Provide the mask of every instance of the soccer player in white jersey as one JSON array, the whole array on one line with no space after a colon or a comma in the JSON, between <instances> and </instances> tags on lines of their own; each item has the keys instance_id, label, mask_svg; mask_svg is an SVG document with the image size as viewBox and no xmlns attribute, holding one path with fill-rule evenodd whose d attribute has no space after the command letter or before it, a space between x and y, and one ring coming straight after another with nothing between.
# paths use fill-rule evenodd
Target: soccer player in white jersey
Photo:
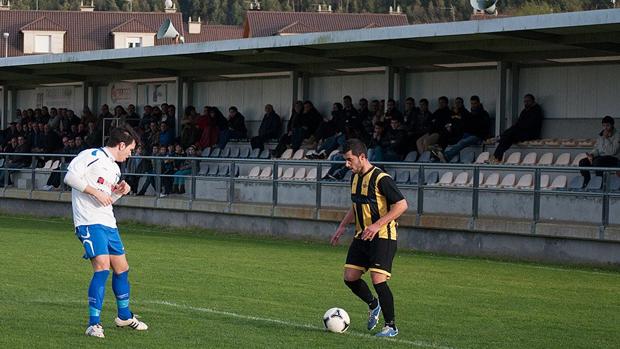
<instances>
[{"instance_id":1,"label":"soccer player in white jersey","mask_svg":"<svg viewBox=\"0 0 620 349\"><path fill-rule=\"evenodd\" d=\"M89 324L85 335L104 338L104 332L100 320L106 282L110 272L110 266L113 270L112 287L116 297L118 314L114 323L119 327L128 327L137 330L146 330L148 326L136 318L129 308L130 286L128 280L129 267L114 215L112 205L116 200L130 191L130 186L124 181L120 181L120 169L116 162L123 162L129 157L136 145L136 140L129 131L115 127L112 131L105 147L85 150L70 162L64 182L72 188L72 208L76 235L83 245L85 251L84 258L90 260L93 268L93 274L88 291L89 315Z\"/></svg>"}]
</instances>

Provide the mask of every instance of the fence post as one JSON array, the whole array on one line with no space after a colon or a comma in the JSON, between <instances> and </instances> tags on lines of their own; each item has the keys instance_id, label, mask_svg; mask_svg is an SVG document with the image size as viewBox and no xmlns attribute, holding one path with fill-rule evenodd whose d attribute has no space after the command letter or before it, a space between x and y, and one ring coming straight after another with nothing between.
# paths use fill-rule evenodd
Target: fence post
<instances>
[{"instance_id":1,"label":"fence post","mask_svg":"<svg viewBox=\"0 0 620 349\"><path fill-rule=\"evenodd\" d=\"M232 204L234 203L234 189L235 169L235 161L231 161L231 163L229 171L229 195L228 193L229 199L229 207L232 208Z\"/></svg>"},{"instance_id":2,"label":"fence post","mask_svg":"<svg viewBox=\"0 0 620 349\"><path fill-rule=\"evenodd\" d=\"M161 157L160 159L159 157L155 159L155 169L154 173L155 177L155 188L156 194L155 192L156 201L157 201L161 192L161 175L160 177L161 171Z\"/></svg>"},{"instance_id":3,"label":"fence post","mask_svg":"<svg viewBox=\"0 0 620 349\"><path fill-rule=\"evenodd\" d=\"M272 188L273 204L273 208L275 208L278 204L278 184L277 179L278 172L277 174L278 166L277 161L273 160L272 177ZM273 215L273 211L272 209L272 213Z\"/></svg>"},{"instance_id":4,"label":"fence post","mask_svg":"<svg viewBox=\"0 0 620 349\"><path fill-rule=\"evenodd\" d=\"M473 171L472 194L472 211L471 218L469 223L469 227L472 231L475 227L475 223L478 217L479 211L479 188L480 170L478 166L475 166Z\"/></svg>"},{"instance_id":5,"label":"fence post","mask_svg":"<svg viewBox=\"0 0 620 349\"><path fill-rule=\"evenodd\" d=\"M196 198L196 185L197 167L197 160L193 160L195 161L192 161L190 184L190 205Z\"/></svg>"},{"instance_id":6,"label":"fence post","mask_svg":"<svg viewBox=\"0 0 620 349\"><path fill-rule=\"evenodd\" d=\"M36 156L33 155L31 161L31 165L30 170L31 168L31 190L30 188L31 193L33 192L35 187L36 173L36 167L37 163ZM53 172L53 169L52 172L51 171L50 176Z\"/></svg>"},{"instance_id":7,"label":"fence post","mask_svg":"<svg viewBox=\"0 0 620 349\"><path fill-rule=\"evenodd\" d=\"M531 228L531 234L536 234L537 223L539 222L540 218L540 205L541 183L541 169L536 167L534 175L534 185L533 200L534 198L533 207L533 214Z\"/></svg>"},{"instance_id":8,"label":"fence post","mask_svg":"<svg viewBox=\"0 0 620 349\"><path fill-rule=\"evenodd\" d=\"M420 220L422 215L424 211L424 191L425 181L424 166L420 164L418 173L417 194L418 194L417 205L416 226L420 224Z\"/></svg>"},{"instance_id":9,"label":"fence post","mask_svg":"<svg viewBox=\"0 0 620 349\"><path fill-rule=\"evenodd\" d=\"M318 214L321 207L322 196L321 177L322 171L322 167L321 162L317 163L317 175L315 184L316 192L315 197L316 201L315 214L315 219L318 219L319 214Z\"/></svg>"},{"instance_id":10,"label":"fence post","mask_svg":"<svg viewBox=\"0 0 620 349\"><path fill-rule=\"evenodd\" d=\"M603 192L602 203L602 210L601 225L599 228L599 239L605 239L605 230L609 223L609 208L610 204L609 191L609 187L608 183L609 179L609 174L608 170L603 172L602 185Z\"/></svg>"}]
</instances>

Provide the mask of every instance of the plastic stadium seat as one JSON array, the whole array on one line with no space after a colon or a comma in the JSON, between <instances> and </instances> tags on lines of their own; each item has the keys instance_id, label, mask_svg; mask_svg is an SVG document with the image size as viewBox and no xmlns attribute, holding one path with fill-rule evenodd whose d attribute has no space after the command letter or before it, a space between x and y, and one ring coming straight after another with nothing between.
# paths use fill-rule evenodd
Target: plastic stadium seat
<instances>
[{"instance_id":1,"label":"plastic stadium seat","mask_svg":"<svg viewBox=\"0 0 620 349\"><path fill-rule=\"evenodd\" d=\"M499 183L500 177L499 173L491 173L484 182L483 186L486 187L495 187L499 186Z\"/></svg>"},{"instance_id":2,"label":"plastic stadium seat","mask_svg":"<svg viewBox=\"0 0 620 349\"><path fill-rule=\"evenodd\" d=\"M327 159L331 159L336 155L340 153L340 150L336 149L337 150L333 150L329 155L327 158Z\"/></svg>"},{"instance_id":3,"label":"plastic stadium seat","mask_svg":"<svg viewBox=\"0 0 620 349\"><path fill-rule=\"evenodd\" d=\"M437 171L433 171L429 173L428 173L425 181L427 185L432 185L436 184L439 180L439 174Z\"/></svg>"},{"instance_id":4,"label":"plastic stadium seat","mask_svg":"<svg viewBox=\"0 0 620 349\"><path fill-rule=\"evenodd\" d=\"M214 148L209 155L209 157L216 158L220 156L221 150L220 148Z\"/></svg>"},{"instance_id":5,"label":"plastic stadium seat","mask_svg":"<svg viewBox=\"0 0 620 349\"><path fill-rule=\"evenodd\" d=\"M252 159L254 159L258 158L261 152L259 148L254 148L250 153L248 157Z\"/></svg>"},{"instance_id":6,"label":"plastic stadium seat","mask_svg":"<svg viewBox=\"0 0 620 349\"><path fill-rule=\"evenodd\" d=\"M544 142L545 145L554 146L559 146L561 144L560 140L556 139L548 139L544 140Z\"/></svg>"},{"instance_id":7,"label":"plastic stadium seat","mask_svg":"<svg viewBox=\"0 0 620 349\"><path fill-rule=\"evenodd\" d=\"M534 184L533 182L533 178L532 174L523 174L519 179L519 180L516 185L516 188L523 189L528 189L532 188Z\"/></svg>"},{"instance_id":8,"label":"plastic stadium seat","mask_svg":"<svg viewBox=\"0 0 620 349\"><path fill-rule=\"evenodd\" d=\"M473 151L468 151L466 152L461 154L460 158L460 162L463 164L470 164L474 162L476 158L475 157L475 152Z\"/></svg>"},{"instance_id":9,"label":"plastic stadium seat","mask_svg":"<svg viewBox=\"0 0 620 349\"><path fill-rule=\"evenodd\" d=\"M253 166L248 175L248 178L257 178L260 174L261 170L259 166L255 166L254 168Z\"/></svg>"},{"instance_id":10,"label":"plastic stadium seat","mask_svg":"<svg viewBox=\"0 0 620 349\"><path fill-rule=\"evenodd\" d=\"M593 176L595 177L591 177L591 179L589 183L588 184L587 183L586 190L591 191L600 191L602 188L602 177L600 176Z\"/></svg>"},{"instance_id":11,"label":"plastic stadium seat","mask_svg":"<svg viewBox=\"0 0 620 349\"><path fill-rule=\"evenodd\" d=\"M217 176L218 174L219 166L216 164L210 164L209 163L208 168L206 175L209 176Z\"/></svg>"},{"instance_id":12,"label":"plastic stadium seat","mask_svg":"<svg viewBox=\"0 0 620 349\"><path fill-rule=\"evenodd\" d=\"M238 147L233 147L235 148L231 148L229 156L231 158L239 158L240 152L240 148Z\"/></svg>"},{"instance_id":13,"label":"plastic stadium seat","mask_svg":"<svg viewBox=\"0 0 620 349\"><path fill-rule=\"evenodd\" d=\"M290 160L292 158L293 154L293 150L292 149L288 149L284 151L279 159L284 160Z\"/></svg>"},{"instance_id":14,"label":"plastic stadium seat","mask_svg":"<svg viewBox=\"0 0 620 349\"><path fill-rule=\"evenodd\" d=\"M482 187L484 185L484 181L485 177L483 172L479 173L479 178L478 187ZM474 178L473 173L469 180L467 184L467 186L473 186L473 184Z\"/></svg>"},{"instance_id":15,"label":"plastic stadium seat","mask_svg":"<svg viewBox=\"0 0 620 349\"><path fill-rule=\"evenodd\" d=\"M537 139L539 140L532 140L528 141L528 145L533 146L539 146L544 145L544 141L546 140Z\"/></svg>"},{"instance_id":16,"label":"plastic stadium seat","mask_svg":"<svg viewBox=\"0 0 620 349\"><path fill-rule=\"evenodd\" d=\"M259 155L259 159L269 159L271 156L271 154L269 150L268 149L264 149Z\"/></svg>"},{"instance_id":17,"label":"plastic stadium seat","mask_svg":"<svg viewBox=\"0 0 620 349\"><path fill-rule=\"evenodd\" d=\"M449 171L450 172L445 172L441 177L437 185L442 186L449 186L453 183L454 179L454 175L453 172Z\"/></svg>"},{"instance_id":18,"label":"plastic stadium seat","mask_svg":"<svg viewBox=\"0 0 620 349\"><path fill-rule=\"evenodd\" d=\"M460 172L455 178L453 183L451 184L454 186L458 186L460 187L465 186L468 184L469 180L469 173L467 172Z\"/></svg>"},{"instance_id":19,"label":"plastic stadium seat","mask_svg":"<svg viewBox=\"0 0 620 349\"><path fill-rule=\"evenodd\" d=\"M545 189L549 188L550 183L550 179L549 175L541 175L540 186L541 189Z\"/></svg>"},{"instance_id":20,"label":"plastic stadium seat","mask_svg":"<svg viewBox=\"0 0 620 349\"><path fill-rule=\"evenodd\" d=\"M609 179L609 191L620 191L620 176L616 175L612 175Z\"/></svg>"},{"instance_id":21,"label":"plastic stadium seat","mask_svg":"<svg viewBox=\"0 0 620 349\"><path fill-rule=\"evenodd\" d=\"M0 158L0 168L4 166L5 158Z\"/></svg>"},{"instance_id":22,"label":"plastic stadium seat","mask_svg":"<svg viewBox=\"0 0 620 349\"><path fill-rule=\"evenodd\" d=\"M219 164L218 169L218 176L229 176L230 172L230 165L226 164Z\"/></svg>"},{"instance_id":23,"label":"plastic stadium seat","mask_svg":"<svg viewBox=\"0 0 620 349\"><path fill-rule=\"evenodd\" d=\"M324 167L322 170L321 177L321 179L325 178L329 172L330 169L328 167Z\"/></svg>"},{"instance_id":24,"label":"plastic stadium seat","mask_svg":"<svg viewBox=\"0 0 620 349\"><path fill-rule=\"evenodd\" d=\"M60 160L55 160L55 162L54 160L50 169L52 170L55 170L59 168L61 164Z\"/></svg>"},{"instance_id":25,"label":"plastic stadium seat","mask_svg":"<svg viewBox=\"0 0 620 349\"><path fill-rule=\"evenodd\" d=\"M406 156L404 160L406 162L415 162L417 159L418 155L417 151L410 151Z\"/></svg>"},{"instance_id":26,"label":"plastic stadium seat","mask_svg":"<svg viewBox=\"0 0 620 349\"><path fill-rule=\"evenodd\" d=\"M279 176L280 179L286 180L290 180L294 177L295 173L295 169L291 167L287 168L286 168L283 173L282 176Z\"/></svg>"},{"instance_id":27,"label":"plastic stadium seat","mask_svg":"<svg viewBox=\"0 0 620 349\"><path fill-rule=\"evenodd\" d=\"M539 166L549 166L553 164L553 157L554 157L553 153L548 152L548 153L543 154L539 160L538 163Z\"/></svg>"},{"instance_id":28,"label":"plastic stadium seat","mask_svg":"<svg viewBox=\"0 0 620 349\"><path fill-rule=\"evenodd\" d=\"M238 158L248 158L252 150L248 147L242 147L239 152Z\"/></svg>"},{"instance_id":29,"label":"plastic stadium seat","mask_svg":"<svg viewBox=\"0 0 620 349\"><path fill-rule=\"evenodd\" d=\"M202 157L209 157L211 152L211 148L209 147L208 147L204 149L203 150L201 154Z\"/></svg>"},{"instance_id":30,"label":"plastic stadium seat","mask_svg":"<svg viewBox=\"0 0 620 349\"><path fill-rule=\"evenodd\" d=\"M573 147L577 146L577 141L573 139L565 139L560 142L563 147Z\"/></svg>"},{"instance_id":31,"label":"plastic stadium seat","mask_svg":"<svg viewBox=\"0 0 620 349\"><path fill-rule=\"evenodd\" d=\"M509 173L503 178L500 184L500 187L507 188L511 188L515 186L516 182L516 175L512 173Z\"/></svg>"},{"instance_id":32,"label":"plastic stadium seat","mask_svg":"<svg viewBox=\"0 0 620 349\"><path fill-rule=\"evenodd\" d=\"M428 163L431 162L431 152L429 151L424 151L420 156L418 160L418 162L424 163Z\"/></svg>"},{"instance_id":33,"label":"plastic stadium seat","mask_svg":"<svg viewBox=\"0 0 620 349\"><path fill-rule=\"evenodd\" d=\"M555 166L567 166L570 164L570 160L571 156L570 153L561 153L557 158L555 162Z\"/></svg>"},{"instance_id":34,"label":"plastic stadium seat","mask_svg":"<svg viewBox=\"0 0 620 349\"><path fill-rule=\"evenodd\" d=\"M450 159L449 163L456 164L460 163L460 156L458 153L457 155Z\"/></svg>"},{"instance_id":35,"label":"plastic stadium seat","mask_svg":"<svg viewBox=\"0 0 620 349\"><path fill-rule=\"evenodd\" d=\"M596 141L595 139L581 139L577 140L577 145L581 147L592 147L595 145Z\"/></svg>"},{"instance_id":36,"label":"plastic stadium seat","mask_svg":"<svg viewBox=\"0 0 620 349\"><path fill-rule=\"evenodd\" d=\"M308 171L305 178L304 179L308 181L316 181L317 179L317 168L315 167L313 167L308 170Z\"/></svg>"},{"instance_id":37,"label":"plastic stadium seat","mask_svg":"<svg viewBox=\"0 0 620 349\"><path fill-rule=\"evenodd\" d=\"M306 176L306 168L302 167L303 168L298 168L295 172L294 176L293 177L294 180L303 180Z\"/></svg>"},{"instance_id":38,"label":"plastic stadium seat","mask_svg":"<svg viewBox=\"0 0 620 349\"><path fill-rule=\"evenodd\" d=\"M560 175L555 178L554 179L549 187L549 189L553 190L556 189L565 189L567 185L567 177L564 175Z\"/></svg>"},{"instance_id":39,"label":"plastic stadium seat","mask_svg":"<svg viewBox=\"0 0 620 349\"><path fill-rule=\"evenodd\" d=\"M578 176L573 177L569 183L568 184L568 189L573 190L580 190L583 188L584 182L584 178L580 175L576 175Z\"/></svg>"},{"instance_id":40,"label":"plastic stadium seat","mask_svg":"<svg viewBox=\"0 0 620 349\"><path fill-rule=\"evenodd\" d=\"M504 164L507 165L519 165L521 161L521 153L519 152L512 152L505 161Z\"/></svg>"},{"instance_id":41,"label":"plastic stadium seat","mask_svg":"<svg viewBox=\"0 0 620 349\"><path fill-rule=\"evenodd\" d=\"M587 157L586 153L581 153L577 155L576 155L574 159L573 158L572 166L578 166L580 161L585 158L587 158Z\"/></svg>"},{"instance_id":42,"label":"plastic stadium seat","mask_svg":"<svg viewBox=\"0 0 620 349\"><path fill-rule=\"evenodd\" d=\"M397 176L396 170L391 169L386 171L389 176L392 177L393 180L396 180Z\"/></svg>"},{"instance_id":43,"label":"plastic stadium seat","mask_svg":"<svg viewBox=\"0 0 620 349\"><path fill-rule=\"evenodd\" d=\"M231 154L231 148L229 147L224 147L226 148L222 149L219 155L220 158L229 158Z\"/></svg>"},{"instance_id":44,"label":"plastic stadium seat","mask_svg":"<svg viewBox=\"0 0 620 349\"><path fill-rule=\"evenodd\" d=\"M483 152L479 154L475 162L475 164L481 164L488 163L489 161L490 156L489 152Z\"/></svg>"},{"instance_id":45,"label":"plastic stadium seat","mask_svg":"<svg viewBox=\"0 0 620 349\"><path fill-rule=\"evenodd\" d=\"M272 177L272 166L265 166L261 171L259 177L261 179L271 179Z\"/></svg>"},{"instance_id":46,"label":"plastic stadium seat","mask_svg":"<svg viewBox=\"0 0 620 349\"><path fill-rule=\"evenodd\" d=\"M44 165L43 167L37 168L36 167L36 171L47 171L51 170L52 164L53 164L53 160L47 160ZM4 163L4 159L3 157L0 161L2 161L2 163Z\"/></svg>"},{"instance_id":47,"label":"plastic stadium seat","mask_svg":"<svg viewBox=\"0 0 620 349\"><path fill-rule=\"evenodd\" d=\"M419 181L419 172L415 171L416 172L410 173L409 182L410 184L417 185Z\"/></svg>"},{"instance_id":48,"label":"plastic stadium seat","mask_svg":"<svg viewBox=\"0 0 620 349\"><path fill-rule=\"evenodd\" d=\"M410 172L409 170L401 170L396 173L395 181L399 184L405 184L409 182L411 173Z\"/></svg>"},{"instance_id":49,"label":"plastic stadium seat","mask_svg":"<svg viewBox=\"0 0 620 349\"><path fill-rule=\"evenodd\" d=\"M522 162L521 165L527 166L531 166L536 165L537 155L537 153L535 152L530 152L524 157Z\"/></svg>"},{"instance_id":50,"label":"plastic stadium seat","mask_svg":"<svg viewBox=\"0 0 620 349\"><path fill-rule=\"evenodd\" d=\"M348 182L350 182L352 178L352 171L348 170L343 179L343 181Z\"/></svg>"},{"instance_id":51,"label":"plastic stadium seat","mask_svg":"<svg viewBox=\"0 0 620 349\"><path fill-rule=\"evenodd\" d=\"M303 149L299 149L299 150L295 152L292 158L294 160L299 160L303 159L303 158L305 154Z\"/></svg>"}]
</instances>

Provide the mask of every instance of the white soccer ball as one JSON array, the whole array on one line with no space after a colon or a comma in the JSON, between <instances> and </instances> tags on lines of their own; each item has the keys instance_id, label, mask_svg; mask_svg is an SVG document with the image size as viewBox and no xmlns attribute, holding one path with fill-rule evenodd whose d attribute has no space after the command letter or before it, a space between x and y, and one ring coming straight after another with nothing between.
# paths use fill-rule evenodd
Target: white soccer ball
<instances>
[{"instance_id":1,"label":"white soccer ball","mask_svg":"<svg viewBox=\"0 0 620 349\"><path fill-rule=\"evenodd\" d=\"M336 333L342 333L346 331L349 327L350 323L350 318L347 312L343 309L335 307L327 310L323 317L323 322L326 330Z\"/></svg>"}]
</instances>

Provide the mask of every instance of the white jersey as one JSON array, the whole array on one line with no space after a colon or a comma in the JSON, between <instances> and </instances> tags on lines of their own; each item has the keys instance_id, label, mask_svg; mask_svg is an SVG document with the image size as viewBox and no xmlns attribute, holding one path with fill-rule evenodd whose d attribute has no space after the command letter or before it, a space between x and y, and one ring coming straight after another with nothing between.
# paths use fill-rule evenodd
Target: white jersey
<instances>
[{"instance_id":1,"label":"white jersey","mask_svg":"<svg viewBox=\"0 0 620 349\"><path fill-rule=\"evenodd\" d=\"M120 176L120 169L110 154L109 154L102 148L88 149L81 152L70 163L68 167L68 172L85 181L88 185L109 195L112 193L112 185L118 183ZM104 206L92 195L84 193L77 189L72 188L72 204L74 223L75 226L100 224L108 227L115 228L117 227L112 205Z\"/></svg>"}]
</instances>

